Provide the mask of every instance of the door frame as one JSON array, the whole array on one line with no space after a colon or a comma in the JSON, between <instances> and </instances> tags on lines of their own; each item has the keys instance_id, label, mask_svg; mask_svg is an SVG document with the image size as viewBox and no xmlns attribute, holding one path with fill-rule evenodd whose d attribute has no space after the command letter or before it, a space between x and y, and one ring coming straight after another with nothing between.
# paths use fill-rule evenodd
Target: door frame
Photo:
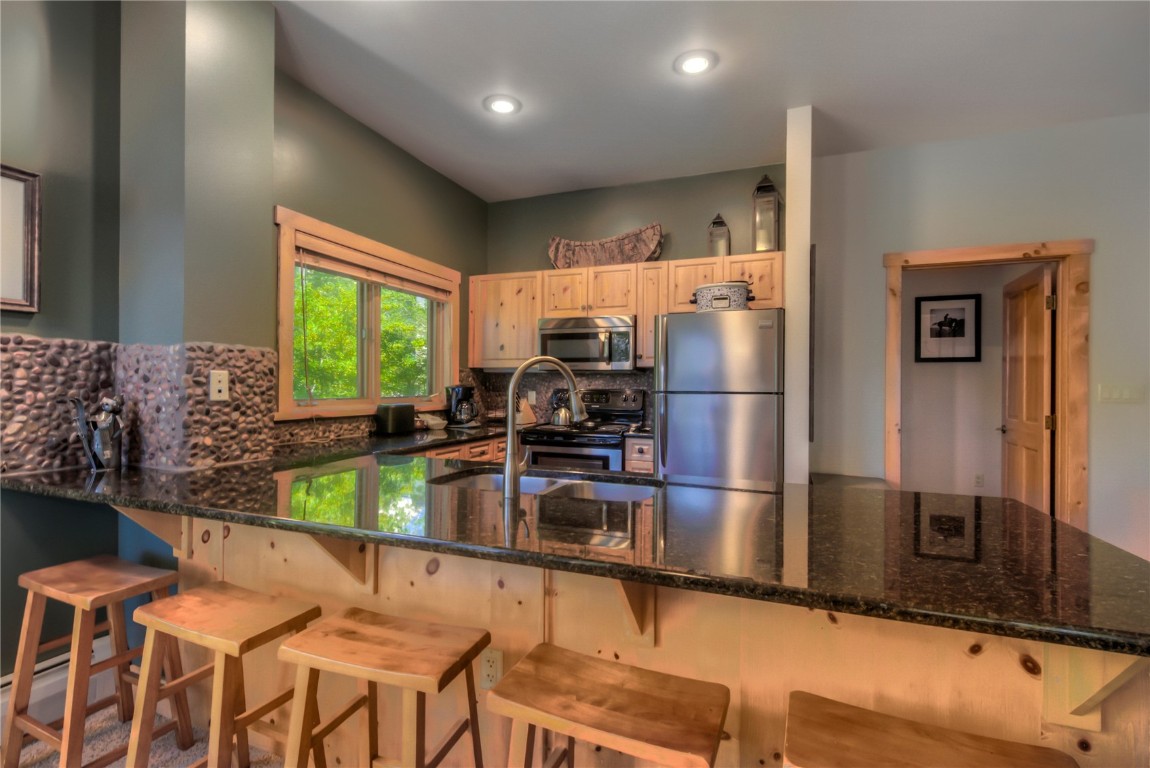
<instances>
[{"instance_id":1,"label":"door frame","mask_svg":"<svg viewBox=\"0 0 1150 768\"><path fill-rule=\"evenodd\" d=\"M1095 249L1093 239L1072 240L884 253L883 262L886 272L885 426L884 447L885 480L895 490L901 486L902 283L904 270L1032 262L1054 262L1058 265L1055 282L1058 318L1055 329L1055 398L1054 471L1055 483L1053 500L1056 518L1086 530L1088 506L1089 320L1090 257Z\"/></svg>"}]
</instances>

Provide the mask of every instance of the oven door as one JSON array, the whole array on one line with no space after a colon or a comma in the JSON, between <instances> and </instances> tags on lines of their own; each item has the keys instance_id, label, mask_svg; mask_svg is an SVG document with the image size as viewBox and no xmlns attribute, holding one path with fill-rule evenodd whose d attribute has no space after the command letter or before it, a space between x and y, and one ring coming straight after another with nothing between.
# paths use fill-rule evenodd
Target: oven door
<instances>
[{"instance_id":1,"label":"oven door","mask_svg":"<svg viewBox=\"0 0 1150 768\"><path fill-rule=\"evenodd\" d=\"M621 447L564 446L530 445L527 449L527 461L529 467L549 469L565 469L595 471L623 471L623 452Z\"/></svg>"}]
</instances>

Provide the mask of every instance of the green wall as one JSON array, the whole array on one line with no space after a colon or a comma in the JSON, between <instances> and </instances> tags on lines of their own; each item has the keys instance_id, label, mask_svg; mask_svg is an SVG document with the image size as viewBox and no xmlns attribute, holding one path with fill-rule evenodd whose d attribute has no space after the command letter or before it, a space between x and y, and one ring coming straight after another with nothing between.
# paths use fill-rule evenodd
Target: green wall
<instances>
[{"instance_id":1,"label":"green wall","mask_svg":"<svg viewBox=\"0 0 1150 768\"><path fill-rule=\"evenodd\" d=\"M551 268L547 245L553 235L572 240L593 240L609 237L655 222L662 224L664 236L662 260L703 257L707 255L707 228L716 213L721 213L731 231L731 253L750 253L751 193L765 172L785 195L785 165L769 166L615 187L551 195L491 204L488 208L487 272L508 272Z\"/></svg>"},{"instance_id":2,"label":"green wall","mask_svg":"<svg viewBox=\"0 0 1150 768\"><path fill-rule=\"evenodd\" d=\"M485 272L487 266L483 244L487 236L487 205L480 199L416 159L286 75L276 73L274 193L276 203L426 259L459 270L463 275L462 338L466 339L466 293L468 276Z\"/></svg>"},{"instance_id":3,"label":"green wall","mask_svg":"<svg viewBox=\"0 0 1150 768\"><path fill-rule=\"evenodd\" d=\"M0 161L42 175L41 309L37 314L0 312L0 327L7 332L21 332L43 337L68 337L117 341L118 170L119 4L78 2L2 2L0 12Z\"/></svg>"}]
</instances>

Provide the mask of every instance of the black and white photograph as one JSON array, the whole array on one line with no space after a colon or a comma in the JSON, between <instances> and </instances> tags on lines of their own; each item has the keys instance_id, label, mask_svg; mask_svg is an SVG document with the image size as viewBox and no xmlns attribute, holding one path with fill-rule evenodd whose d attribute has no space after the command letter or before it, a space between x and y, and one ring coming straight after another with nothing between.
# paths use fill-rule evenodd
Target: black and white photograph
<instances>
[{"instance_id":1,"label":"black and white photograph","mask_svg":"<svg viewBox=\"0 0 1150 768\"><path fill-rule=\"evenodd\" d=\"M926 297L916 297L915 362L977 362L981 360L981 294Z\"/></svg>"}]
</instances>

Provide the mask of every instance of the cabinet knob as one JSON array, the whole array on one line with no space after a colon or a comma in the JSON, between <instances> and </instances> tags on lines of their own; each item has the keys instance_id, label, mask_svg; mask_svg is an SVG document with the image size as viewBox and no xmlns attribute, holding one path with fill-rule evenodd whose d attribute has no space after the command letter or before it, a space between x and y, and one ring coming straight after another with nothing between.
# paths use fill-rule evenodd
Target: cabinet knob
<instances>
[{"instance_id":1,"label":"cabinet knob","mask_svg":"<svg viewBox=\"0 0 1150 768\"><path fill-rule=\"evenodd\" d=\"M637 353L636 358L639 359L643 359L643 354L641 353Z\"/></svg>"},{"instance_id":2,"label":"cabinet knob","mask_svg":"<svg viewBox=\"0 0 1150 768\"><path fill-rule=\"evenodd\" d=\"M639 454L643 454L646 452L644 447L640 446L636 447L636 452Z\"/></svg>"},{"instance_id":3,"label":"cabinet knob","mask_svg":"<svg viewBox=\"0 0 1150 768\"><path fill-rule=\"evenodd\" d=\"M500 352L501 351L504 351L504 346L502 343L499 347Z\"/></svg>"}]
</instances>

